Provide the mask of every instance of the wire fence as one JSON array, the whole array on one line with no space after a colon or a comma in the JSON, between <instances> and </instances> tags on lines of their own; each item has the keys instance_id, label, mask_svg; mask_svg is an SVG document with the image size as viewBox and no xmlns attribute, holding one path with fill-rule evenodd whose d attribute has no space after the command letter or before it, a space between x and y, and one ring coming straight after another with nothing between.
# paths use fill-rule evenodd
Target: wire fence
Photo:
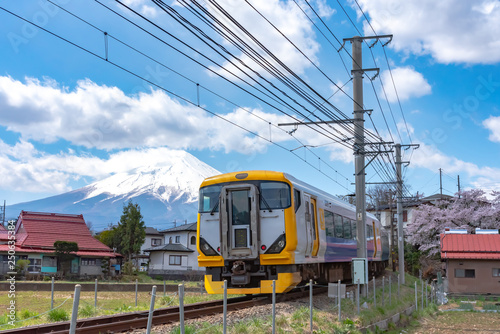
<instances>
[{"instance_id":1,"label":"wire fence","mask_svg":"<svg viewBox=\"0 0 500 334\"><path fill-rule=\"evenodd\" d=\"M70 309L72 318L76 322L77 316L72 316L76 312L79 318L85 318L101 315L137 311L144 311L144 315L151 314L154 309L180 305L179 331L184 334L183 305L196 301L200 301L200 296L208 300L221 298L217 296L197 293L197 300L193 300L193 293L185 294L184 285L180 284L177 292L168 292L160 286L149 292L139 292L136 285L136 292L100 292L96 283L97 290L70 294L51 291L49 299L46 292L31 292L18 299L18 314L13 322L6 321L0 322L0 330L39 323L43 323L45 319L52 321L51 314L55 310L61 310L68 319ZM359 317L371 310L382 309L401 311L407 309L409 305L413 305L417 310L422 309L432 303L441 302L439 287L427 284L422 280L414 281L414 299L411 293L412 287L408 285L401 286L398 279L384 278L378 279L372 278L364 295L357 284L354 288L338 283L324 285L311 282L297 287L301 289L310 289L309 306L309 331L313 331L314 321L314 316L318 311L312 291L312 287L328 287L330 291L329 295L332 301L325 311L335 315L339 323L354 315ZM269 325L274 333L280 325L276 323L276 318L280 316L276 311L276 291L286 290L287 286L280 286L278 281L272 281L273 295L272 311ZM200 333L208 333L216 327L226 333L228 312L225 306L221 323L206 324L191 332ZM222 285L223 304L227 304L227 283ZM232 326L242 326L246 320L232 319ZM76 309L71 310L70 299L77 305ZM306 311L302 310L305 316ZM150 326L147 331L151 330Z\"/></svg>"}]
</instances>

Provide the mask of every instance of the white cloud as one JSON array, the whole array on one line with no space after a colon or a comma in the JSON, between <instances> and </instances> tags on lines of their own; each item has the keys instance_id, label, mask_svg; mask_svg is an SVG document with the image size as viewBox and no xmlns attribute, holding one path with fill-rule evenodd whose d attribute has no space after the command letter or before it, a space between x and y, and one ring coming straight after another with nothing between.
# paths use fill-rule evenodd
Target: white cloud
<instances>
[{"instance_id":1,"label":"white cloud","mask_svg":"<svg viewBox=\"0 0 500 334\"><path fill-rule=\"evenodd\" d=\"M153 18L159 15L160 11L157 6L151 6L148 4L152 3L148 0L123 0L123 4L124 3L128 6L137 10L138 12L147 17ZM121 6L118 7L122 8Z\"/></svg>"},{"instance_id":2,"label":"white cloud","mask_svg":"<svg viewBox=\"0 0 500 334\"><path fill-rule=\"evenodd\" d=\"M488 119L484 120L482 124L489 130L491 131L491 133L488 139L494 142L500 142L500 116L490 116Z\"/></svg>"},{"instance_id":3,"label":"white cloud","mask_svg":"<svg viewBox=\"0 0 500 334\"><path fill-rule=\"evenodd\" d=\"M89 80L79 81L74 90L59 86L52 80L41 82L35 79L26 79L26 84L8 77L0 77L0 125L7 127L7 130L20 133L23 142L18 146L34 149L28 140L46 143L54 143L61 139L69 142L73 145L106 150L167 146L174 149L204 149L234 151L249 154L265 151L270 143L265 140L281 143L294 140L285 131L269 126L269 121L273 124L292 122L288 116L263 112L259 109L245 110L240 108L220 116L244 129L234 125L195 106L181 104L161 91L153 91L135 96L127 96L119 89L115 87L100 86ZM325 142L325 137L304 126L294 135L306 144L315 145ZM266 139L262 140L253 134Z\"/></svg>"},{"instance_id":4,"label":"white cloud","mask_svg":"<svg viewBox=\"0 0 500 334\"><path fill-rule=\"evenodd\" d=\"M492 64L500 61L500 34L500 1L496 0L469 1L455 0L446 1L424 0L390 1L380 0L360 0L360 5L369 16L373 27L378 34L394 34L394 39L390 45L397 50L419 55L424 54L429 54L440 63L477 63ZM373 35L372 30L365 21L364 28L366 35ZM353 7L358 11L357 6L353 3Z\"/></svg>"},{"instance_id":5,"label":"white cloud","mask_svg":"<svg viewBox=\"0 0 500 334\"><path fill-rule=\"evenodd\" d=\"M388 102L396 102L398 96L401 101L407 100L413 97L420 97L431 93L432 88L422 74L409 67L397 67L392 69L392 78L390 72L386 70L382 72L381 77L387 96ZM397 91L397 96L393 86L396 85ZM380 95L385 98L385 96L381 90ZM394 79L394 84L391 80Z\"/></svg>"}]
</instances>

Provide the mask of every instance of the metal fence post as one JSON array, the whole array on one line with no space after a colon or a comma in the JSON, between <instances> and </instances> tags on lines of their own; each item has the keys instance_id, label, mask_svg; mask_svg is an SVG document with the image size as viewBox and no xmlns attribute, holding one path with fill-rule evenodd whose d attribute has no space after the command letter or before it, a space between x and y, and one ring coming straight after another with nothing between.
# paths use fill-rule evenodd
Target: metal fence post
<instances>
[{"instance_id":1,"label":"metal fence post","mask_svg":"<svg viewBox=\"0 0 500 334\"><path fill-rule=\"evenodd\" d=\"M224 280L224 285L223 304L223 334L226 334L227 328L227 280Z\"/></svg>"},{"instance_id":2,"label":"metal fence post","mask_svg":"<svg viewBox=\"0 0 500 334\"><path fill-rule=\"evenodd\" d=\"M360 281L358 278L357 283L357 312L359 316L360 313Z\"/></svg>"},{"instance_id":3,"label":"metal fence post","mask_svg":"<svg viewBox=\"0 0 500 334\"><path fill-rule=\"evenodd\" d=\"M382 286L383 284L382 295L382 307L384 307L385 303L385 299L384 301L385 297L385 276L383 276L383 282Z\"/></svg>"},{"instance_id":4,"label":"metal fence post","mask_svg":"<svg viewBox=\"0 0 500 334\"><path fill-rule=\"evenodd\" d=\"M50 307L51 311L53 309L54 299L54 291L55 283L55 279L56 278L52 277L51 284L51 303Z\"/></svg>"},{"instance_id":5,"label":"metal fence post","mask_svg":"<svg viewBox=\"0 0 500 334\"><path fill-rule=\"evenodd\" d=\"M421 284L421 305L423 311L424 308L424 297L423 288L424 284L422 279Z\"/></svg>"},{"instance_id":6,"label":"metal fence post","mask_svg":"<svg viewBox=\"0 0 500 334\"><path fill-rule=\"evenodd\" d=\"M163 284L163 297L167 296L166 295L166 282L164 279Z\"/></svg>"},{"instance_id":7,"label":"metal fence post","mask_svg":"<svg viewBox=\"0 0 500 334\"><path fill-rule=\"evenodd\" d=\"M417 283L415 280L415 302L416 306L415 304L416 311L418 311L418 294Z\"/></svg>"},{"instance_id":8,"label":"metal fence post","mask_svg":"<svg viewBox=\"0 0 500 334\"><path fill-rule=\"evenodd\" d=\"M338 290L337 294L338 302L338 320L340 323L341 319L341 280L338 280Z\"/></svg>"},{"instance_id":9,"label":"metal fence post","mask_svg":"<svg viewBox=\"0 0 500 334\"><path fill-rule=\"evenodd\" d=\"M389 300L391 306L392 304L392 278L391 280L392 275L390 275L389 278Z\"/></svg>"},{"instance_id":10,"label":"metal fence post","mask_svg":"<svg viewBox=\"0 0 500 334\"><path fill-rule=\"evenodd\" d=\"M135 307L137 307L138 303L138 281L136 278L135 285Z\"/></svg>"},{"instance_id":11,"label":"metal fence post","mask_svg":"<svg viewBox=\"0 0 500 334\"><path fill-rule=\"evenodd\" d=\"M373 276L373 282L374 298L374 305L375 309L377 307L376 302L376 285L375 276Z\"/></svg>"},{"instance_id":12,"label":"metal fence post","mask_svg":"<svg viewBox=\"0 0 500 334\"><path fill-rule=\"evenodd\" d=\"M151 333L152 321L154 310L155 301L156 293L156 289L157 289L156 285L152 287L151 298L150 307L148 317L147 327L146 334L150 334Z\"/></svg>"},{"instance_id":13,"label":"metal fence post","mask_svg":"<svg viewBox=\"0 0 500 334\"><path fill-rule=\"evenodd\" d=\"M95 289L94 304L94 308L97 309L97 297L98 283L98 279L95 279Z\"/></svg>"},{"instance_id":14,"label":"metal fence post","mask_svg":"<svg viewBox=\"0 0 500 334\"><path fill-rule=\"evenodd\" d=\"M400 298L400 274L398 274L398 284L397 297L398 301Z\"/></svg>"},{"instance_id":15,"label":"metal fence post","mask_svg":"<svg viewBox=\"0 0 500 334\"><path fill-rule=\"evenodd\" d=\"M272 334L275 334L275 325L276 307L276 282L274 279L272 282Z\"/></svg>"},{"instance_id":16,"label":"metal fence post","mask_svg":"<svg viewBox=\"0 0 500 334\"><path fill-rule=\"evenodd\" d=\"M81 286L82 285L79 284L75 285L74 295L72 312L70 326L69 333L71 334L75 334L76 330L76 325L78 313L79 302L80 296Z\"/></svg>"},{"instance_id":17,"label":"metal fence post","mask_svg":"<svg viewBox=\"0 0 500 334\"><path fill-rule=\"evenodd\" d=\"M184 323L184 286L183 284L179 284L179 316L180 328L180 332L181 334L185 334Z\"/></svg>"}]
</instances>

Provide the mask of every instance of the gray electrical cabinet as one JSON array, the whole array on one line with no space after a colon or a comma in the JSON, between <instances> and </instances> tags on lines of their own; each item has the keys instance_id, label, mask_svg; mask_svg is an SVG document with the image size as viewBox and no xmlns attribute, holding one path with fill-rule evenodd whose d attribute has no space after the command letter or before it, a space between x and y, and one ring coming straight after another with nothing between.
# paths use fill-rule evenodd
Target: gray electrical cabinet
<instances>
[{"instance_id":1,"label":"gray electrical cabinet","mask_svg":"<svg viewBox=\"0 0 500 334\"><path fill-rule=\"evenodd\" d=\"M366 284L367 282L367 259L365 258L353 258L352 261L352 279L353 277L352 283L355 284Z\"/></svg>"}]
</instances>

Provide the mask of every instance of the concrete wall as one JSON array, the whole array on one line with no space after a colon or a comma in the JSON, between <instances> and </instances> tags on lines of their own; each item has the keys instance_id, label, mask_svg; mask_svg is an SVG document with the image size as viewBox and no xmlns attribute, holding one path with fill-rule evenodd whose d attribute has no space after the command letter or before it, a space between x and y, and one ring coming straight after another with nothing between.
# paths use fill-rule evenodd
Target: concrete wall
<instances>
[{"instance_id":1,"label":"concrete wall","mask_svg":"<svg viewBox=\"0 0 500 334\"><path fill-rule=\"evenodd\" d=\"M471 294L500 294L500 277L496 276L493 276L492 268L500 268L500 261L476 260L447 260L446 275L448 279L448 293ZM455 269L471 269L475 270L475 277L471 278L465 277L461 278L455 277Z\"/></svg>"}]
</instances>

